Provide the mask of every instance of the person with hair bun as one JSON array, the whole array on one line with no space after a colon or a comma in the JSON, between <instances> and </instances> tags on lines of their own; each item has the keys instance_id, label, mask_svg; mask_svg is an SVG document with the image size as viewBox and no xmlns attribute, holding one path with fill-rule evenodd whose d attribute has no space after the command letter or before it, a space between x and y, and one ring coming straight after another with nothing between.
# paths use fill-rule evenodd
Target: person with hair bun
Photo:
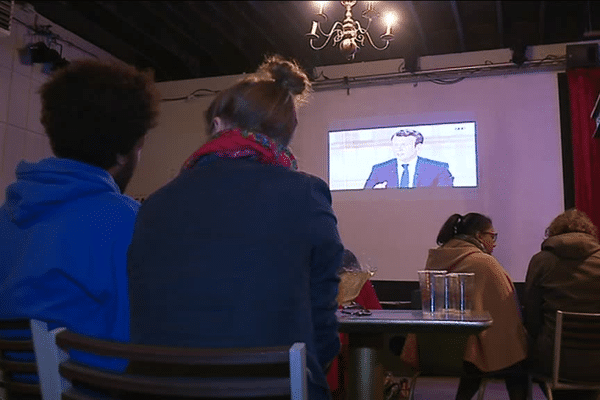
<instances>
[{"instance_id":1,"label":"person with hair bun","mask_svg":"<svg viewBox=\"0 0 600 400\"><path fill-rule=\"evenodd\" d=\"M343 251L329 188L322 179L297 171L297 163L288 146L297 127L296 107L307 99L311 86L307 75L296 62L272 55L256 71L216 95L204 116L210 139L186 160L179 175L147 198L141 207L129 253L130 294L132 313L131 329L132 341L143 344L206 347L253 347L287 345L299 342L306 343L310 399L330 399L326 377L327 370L340 349L336 312L339 278L337 274Z\"/></svg>"},{"instance_id":2,"label":"person with hair bun","mask_svg":"<svg viewBox=\"0 0 600 400\"><path fill-rule=\"evenodd\" d=\"M524 300L525 322L531 342L530 362L532 369L550 376L551 371L556 319L556 311L600 313L600 244L598 240L598 229L584 212L576 209L570 209L555 217L546 230L546 236L541 245L541 250L531 258L526 276ZM561 371L561 375L568 379L570 375L577 380L585 379L589 371L589 379L596 379L597 372L600 367L600 355L594 351L566 349L561 354L561 362L571 366ZM575 392L571 391L556 391L553 397L569 399L595 399L599 393L594 391Z\"/></svg>"},{"instance_id":3,"label":"person with hair bun","mask_svg":"<svg viewBox=\"0 0 600 400\"><path fill-rule=\"evenodd\" d=\"M489 311L493 320L492 326L477 335L471 335L468 340L464 356L464 371L460 381L455 400L469 400L475 395L483 377L498 377L504 379L511 400L526 399L528 383L525 365L527 354L527 335L521 319L520 310L513 281L505 270L492 254L498 236L489 217L478 213L469 213L465 215L453 214L447 219L440 230L436 240L439 247L430 249L426 263L426 269L475 273L473 301L473 311Z\"/></svg>"}]
</instances>

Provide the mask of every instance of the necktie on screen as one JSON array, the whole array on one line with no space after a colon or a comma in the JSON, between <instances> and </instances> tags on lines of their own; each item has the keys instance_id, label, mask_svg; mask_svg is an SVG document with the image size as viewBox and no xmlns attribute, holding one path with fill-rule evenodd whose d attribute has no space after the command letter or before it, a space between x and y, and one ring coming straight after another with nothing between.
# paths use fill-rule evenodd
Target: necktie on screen
<instances>
[{"instance_id":1,"label":"necktie on screen","mask_svg":"<svg viewBox=\"0 0 600 400\"><path fill-rule=\"evenodd\" d=\"M403 188L408 188L409 178L408 168L408 164L402 164L403 170L402 177L401 175L400 187Z\"/></svg>"}]
</instances>

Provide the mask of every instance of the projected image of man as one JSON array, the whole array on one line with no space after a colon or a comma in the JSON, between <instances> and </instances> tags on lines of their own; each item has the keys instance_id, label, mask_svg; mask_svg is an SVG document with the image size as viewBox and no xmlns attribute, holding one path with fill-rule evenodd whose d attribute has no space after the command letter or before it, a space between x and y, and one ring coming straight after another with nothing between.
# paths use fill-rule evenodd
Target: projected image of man
<instances>
[{"instance_id":1,"label":"projected image of man","mask_svg":"<svg viewBox=\"0 0 600 400\"><path fill-rule=\"evenodd\" d=\"M365 189L429 187L436 186L452 186L454 178L450 172L448 163L429 159L419 156L424 141L423 136L420 132L413 130L399 130L391 136L391 144L396 157L385 162L374 165L364 187Z\"/></svg>"}]
</instances>

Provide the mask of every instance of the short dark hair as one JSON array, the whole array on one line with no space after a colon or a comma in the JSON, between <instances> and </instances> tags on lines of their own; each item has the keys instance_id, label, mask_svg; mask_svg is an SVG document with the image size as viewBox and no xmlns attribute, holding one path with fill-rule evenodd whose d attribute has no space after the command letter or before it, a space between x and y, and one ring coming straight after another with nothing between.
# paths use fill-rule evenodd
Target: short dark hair
<instances>
[{"instance_id":1,"label":"short dark hair","mask_svg":"<svg viewBox=\"0 0 600 400\"><path fill-rule=\"evenodd\" d=\"M415 144L415 145L423 143L424 139L422 134L418 131L414 130L407 130L403 129L396 132L391 136L390 140L393 140L394 137L405 137L412 136L416 137Z\"/></svg>"},{"instance_id":2,"label":"short dark hair","mask_svg":"<svg viewBox=\"0 0 600 400\"><path fill-rule=\"evenodd\" d=\"M598 229L584 212L576 209L569 209L554 218L554 219L546 229L545 233L547 237L559 235L565 233L577 232L586 233L598 238Z\"/></svg>"},{"instance_id":3,"label":"short dark hair","mask_svg":"<svg viewBox=\"0 0 600 400\"><path fill-rule=\"evenodd\" d=\"M443 225L438 234L436 241L440 246L446 243L457 235L465 235L474 237L477 233L489 228L492 224L492 220L487 216L477 213L468 213L463 216L459 214L454 214L449 217Z\"/></svg>"},{"instance_id":4,"label":"short dark hair","mask_svg":"<svg viewBox=\"0 0 600 400\"><path fill-rule=\"evenodd\" d=\"M311 89L311 84L308 76L295 60L289 60L277 55L266 58L256 72L244 78L231 87L219 93L205 112L205 119L209 135L213 133L212 123L215 117L219 117L239 128L268 136L283 145L288 146L297 125L296 106L306 100Z\"/></svg>"},{"instance_id":5,"label":"short dark hair","mask_svg":"<svg viewBox=\"0 0 600 400\"><path fill-rule=\"evenodd\" d=\"M115 165L119 154L125 155L131 151L138 140L156 125L160 96L155 86L152 72L141 72L133 66L93 60L81 60L72 62L68 65L56 71L48 81L41 86L40 90L42 106L41 121L49 138L53 152L57 157L73 159L107 169Z\"/></svg>"}]
</instances>

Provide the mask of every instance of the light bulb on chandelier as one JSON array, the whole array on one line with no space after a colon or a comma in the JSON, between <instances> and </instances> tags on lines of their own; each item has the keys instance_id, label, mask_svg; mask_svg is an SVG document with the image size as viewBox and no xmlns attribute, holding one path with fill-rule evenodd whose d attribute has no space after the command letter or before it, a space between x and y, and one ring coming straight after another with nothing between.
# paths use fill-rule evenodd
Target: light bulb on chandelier
<instances>
[{"instance_id":1,"label":"light bulb on chandelier","mask_svg":"<svg viewBox=\"0 0 600 400\"><path fill-rule=\"evenodd\" d=\"M395 38L392 32L392 26L395 22L396 17L392 12L385 15L386 32L379 36L384 43L381 47L376 45L371 37L369 30L372 21L380 16L379 12L375 10L373 1L368 1L366 9L362 12L361 16L367 20L367 26L363 27L360 22L354 19L352 13L352 7L358 2L354 1L341 1L342 6L346 9L344 21L335 21L328 33L324 32L319 21L312 21L311 32L306 34L310 37L309 44L315 50L322 50L327 44L331 42L333 46L339 45L340 51L345 55L348 60L353 60L360 47L365 46L365 39L375 50L384 50L389 46L389 42ZM325 21L329 20L325 13L325 1L318 1L319 12L316 16ZM314 43L322 37L324 38L324 42L320 46Z\"/></svg>"}]
</instances>

